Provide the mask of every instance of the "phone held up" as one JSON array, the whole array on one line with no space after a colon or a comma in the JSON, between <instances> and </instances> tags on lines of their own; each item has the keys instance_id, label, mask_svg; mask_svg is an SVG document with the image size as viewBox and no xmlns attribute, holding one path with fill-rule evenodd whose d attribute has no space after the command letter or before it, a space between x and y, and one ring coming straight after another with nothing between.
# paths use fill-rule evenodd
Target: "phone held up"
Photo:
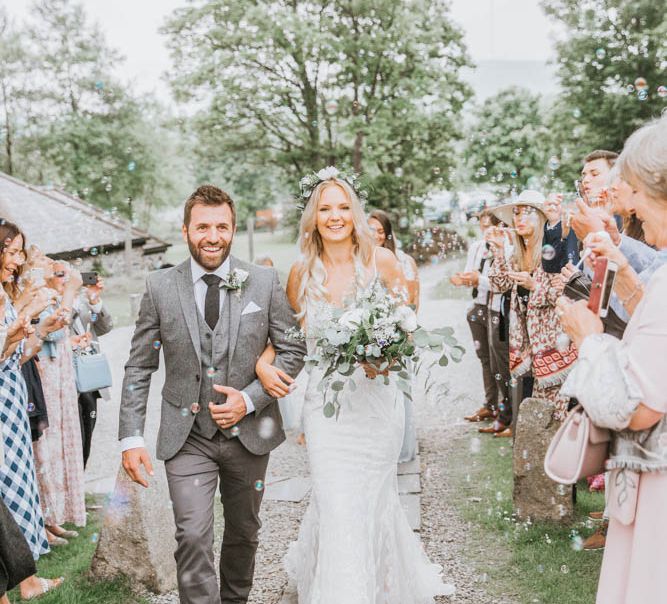
<instances>
[{"instance_id":1,"label":"phone held up","mask_svg":"<svg viewBox=\"0 0 667 604\"><path fill-rule=\"evenodd\" d=\"M617 264L603 257L596 258L589 300L588 303L588 308L602 319L607 316L615 279L618 268Z\"/></svg>"},{"instance_id":2,"label":"phone held up","mask_svg":"<svg viewBox=\"0 0 667 604\"><path fill-rule=\"evenodd\" d=\"M82 272L81 275L83 283L83 286L92 286L97 285L99 276L97 272Z\"/></svg>"}]
</instances>

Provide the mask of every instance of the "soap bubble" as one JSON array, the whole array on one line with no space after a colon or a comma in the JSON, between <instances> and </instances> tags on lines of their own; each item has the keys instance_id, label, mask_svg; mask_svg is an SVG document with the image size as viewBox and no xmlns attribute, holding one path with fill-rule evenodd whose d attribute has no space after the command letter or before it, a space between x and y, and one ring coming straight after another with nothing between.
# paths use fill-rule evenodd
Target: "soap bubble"
<instances>
[{"instance_id":1,"label":"soap bubble","mask_svg":"<svg viewBox=\"0 0 667 604\"><path fill-rule=\"evenodd\" d=\"M187 408L182 408L180 412L182 416L183 417L187 417L189 415L188 410Z\"/></svg>"},{"instance_id":2,"label":"soap bubble","mask_svg":"<svg viewBox=\"0 0 667 604\"><path fill-rule=\"evenodd\" d=\"M206 370L206 374L209 378L213 378L216 372L216 368L214 367L210 367Z\"/></svg>"},{"instance_id":3,"label":"soap bubble","mask_svg":"<svg viewBox=\"0 0 667 604\"><path fill-rule=\"evenodd\" d=\"M275 433L275 421L269 417L260 419L258 431L260 438L267 440L272 437Z\"/></svg>"},{"instance_id":4,"label":"soap bubble","mask_svg":"<svg viewBox=\"0 0 667 604\"><path fill-rule=\"evenodd\" d=\"M548 161L548 166L550 170L555 171L559 169L560 165L560 161L558 157L556 156L551 156Z\"/></svg>"},{"instance_id":5,"label":"soap bubble","mask_svg":"<svg viewBox=\"0 0 667 604\"><path fill-rule=\"evenodd\" d=\"M162 345L160 340L155 340L152 344L153 349L157 350L161 350L160 349Z\"/></svg>"},{"instance_id":6,"label":"soap bubble","mask_svg":"<svg viewBox=\"0 0 667 604\"><path fill-rule=\"evenodd\" d=\"M567 565L563 564L560 568L561 573L566 574L570 573L569 572L569 569Z\"/></svg>"},{"instance_id":7,"label":"soap bubble","mask_svg":"<svg viewBox=\"0 0 667 604\"><path fill-rule=\"evenodd\" d=\"M647 90L645 89L641 89L643 90L639 90L637 94L637 98L641 101L645 101L648 97L649 95Z\"/></svg>"},{"instance_id":8,"label":"soap bubble","mask_svg":"<svg viewBox=\"0 0 667 604\"><path fill-rule=\"evenodd\" d=\"M556 251L554 247L551 245L547 244L543 246L542 251L542 255L543 259L549 261L554 259L556 255Z\"/></svg>"},{"instance_id":9,"label":"soap bubble","mask_svg":"<svg viewBox=\"0 0 667 604\"><path fill-rule=\"evenodd\" d=\"M97 543L99 539L99 534L97 533L93 533L90 539L92 543Z\"/></svg>"},{"instance_id":10,"label":"soap bubble","mask_svg":"<svg viewBox=\"0 0 667 604\"><path fill-rule=\"evenodd\" d=\"M136 168L136 162L134 161L130 161L128 164L127 168L129 172L133 172Z\"/></svg>"},{"instance_id":11,"label":"soap bubble","mask_svg":"<svg viewBox=\"0 0 667 604\"><path fill-rule=\"evenodd\" d=\"M239 427L237 426L233 426L230 431L232 436L236 437L237 436L239 435L240 431Z\"/></svg>"},{"instance_id":12,"label":"soap bubble","mask_svg":"<svg viewBox=\"0 0 667 604\"><path fill-rule=\"evenodd\" d=\"M481 442L479 438L475 437L471 439L470 446L471 453L479 453L479 452L481 448Z\"/></svg>"},{"instance_id":13,"label":"soap bubble","mask_svg":"<svg viewBox=\"0 0 667 604\"><path fill-rule=\"evenodd\" d=\"M558 335L556 339L556 348L560 353L565 352L568 348L570 344L570 339L567 334L563 332Z\"/></svg>"},{"instance_id":14,"label":"soap bubble","mask_svg":"<svg viewBox=\"0 0 667 604\"><path fill-rule=\"evenodd\" d=\"M34 403L30 402L27 407L28 412L31 413L35 410L36 407L35 407Z\"/></svg>"},{"instance_id":15,"label":"soap bubble","mask_svg":"<svg viewBox=\"0 0 667 604\"><path fill-rule=\"evenodd\" d=\"M598 48L595 52L596 56L598 60L603 60L606 56L606 50L603 48Z\"/></svg>"},{"instance_id":16,"label":"soap bubble","mask_svg":"<svg viewBox=\"0 0 667 604\"><path fill-rule=\"evenodd\" d=\"M634 82L634 87L639 91L648 89L648 84L645 78L642 77L638 77Z\"/></svg>"},{"instance_id":17,"label":"soap bubble","mask_svg":"<svg viewBox=\"0 0 667 604\"><path fill-rule=\"evenodd\" d=\"M263 481L258 479L258 480L255 481L254 486L254 487L256 491L259 491L263 490L264 486L264 482Z\"/></svg>"},{"instance_id":18,"label":"soap bubble","mask_svg":"<svg viewBox=\"0 0 667 604\"><path fill-rule=\"evenodd\" d=\"M634 93L635 89L635 88L632 84L628 84L626 87L626 90L627 94L631 94Z\"/></svg>"},{"instance_id":19,"label":"soap bubble","mask_svg":"<svg viewBox=\"0 0 667 604\"><path fill-rule=\"evenodd\" d=\"M662 85L657 88L657 93L660 98L666 98L667 96L667 86Z\"/></svg>"}]
</instances>

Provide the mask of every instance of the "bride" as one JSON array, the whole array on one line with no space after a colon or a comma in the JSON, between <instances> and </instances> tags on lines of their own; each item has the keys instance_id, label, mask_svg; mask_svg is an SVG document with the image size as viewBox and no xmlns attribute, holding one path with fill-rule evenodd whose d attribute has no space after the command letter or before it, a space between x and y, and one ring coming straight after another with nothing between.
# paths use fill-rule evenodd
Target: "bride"
<instances>
[{"instance_id":1,"label":"bride","mask_svg":"<svg viewBox=\"0 0 667 604\"><path fill-rule=\"evenodd\" d=\"M429 562L418 538L412 531L401 507L397 484L397 462L402 444L404 421L403 396L391 376L388 386L372 365L357 368L354 377L358 388L353 394L346 387L338 399L341 405L338 419L323 416L323 394L317 388L325 370L316 366L310 374L305 395L303 418L312 482L310 503L300 527L298 540L291 544L285 562L291 582L297 586L298 604L431 604L435 595L450 595L455 591L453 586L441 583L440 567ZM315 174L300 223L299 242L302 258L291 268L286 294L301 321L312 353L317 324L378 277L389 291L406 290L406 285L399 263L391 250L375 247L356 188L356 181L330 168ZM264 373L271 358L262 357Z\"/></svg>"}]
</instances>

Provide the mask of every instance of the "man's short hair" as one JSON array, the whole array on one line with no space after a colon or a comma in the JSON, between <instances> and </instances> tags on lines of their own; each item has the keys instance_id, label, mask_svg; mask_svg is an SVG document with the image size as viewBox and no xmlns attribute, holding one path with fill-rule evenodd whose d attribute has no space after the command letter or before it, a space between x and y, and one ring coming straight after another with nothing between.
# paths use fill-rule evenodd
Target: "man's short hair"
<instances>
[{"instance_id":1,"label":"man's short hair","mask_svg":"<svg viewBox=\"0 0 667 604\"><path fill-rule=\"evenodd\" d=\"M611 169L619 156L619 154L615 152L607 150L595 150L584 157L583 164L600 159L604 159L607 163Z\"/></svg>"},{"instance_id":2,"label":"man's short hair","mask_svg":"<svg viewBox=\"0 0 667 604\"><path fill-rule=\"evenodd\" d=\"M186 227L190 224L192 210L195 205L217 206L228 205L230 208L232 216L232 225L236 226L236 211L234 202L228 194L219 188L212 185L202 185L193 192L185 202L183 223Z\"/></svg>"}]
</instances>

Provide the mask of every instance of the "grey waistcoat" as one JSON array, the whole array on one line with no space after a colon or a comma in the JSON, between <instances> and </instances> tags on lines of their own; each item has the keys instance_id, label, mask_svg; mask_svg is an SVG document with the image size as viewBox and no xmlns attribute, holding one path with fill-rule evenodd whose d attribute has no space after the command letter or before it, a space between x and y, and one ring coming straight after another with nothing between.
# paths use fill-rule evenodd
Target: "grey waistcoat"
<instances>
[{"instance_id":1,"label":"grey waistcoat","mask_svg":"<svg viewBox=\"0 0 667 604\"><path fill-rule=\"evenodd\" d=\"M196 312L201 346L201 379L198 403L200 409L195 415L195 421L191 429L210 440L218 432L219 428L212 419L208 408L209 402L222 403L227 399L224 395L213 390L213 384L226 385L227 379L230 321L230 306L229 299L225 299L216 328L213 332L199 312ZM225 430L225 436L230 437L229 431ZM221 296L225 296L225 292L221 292Z\"/></svg>"}]
</instances>

